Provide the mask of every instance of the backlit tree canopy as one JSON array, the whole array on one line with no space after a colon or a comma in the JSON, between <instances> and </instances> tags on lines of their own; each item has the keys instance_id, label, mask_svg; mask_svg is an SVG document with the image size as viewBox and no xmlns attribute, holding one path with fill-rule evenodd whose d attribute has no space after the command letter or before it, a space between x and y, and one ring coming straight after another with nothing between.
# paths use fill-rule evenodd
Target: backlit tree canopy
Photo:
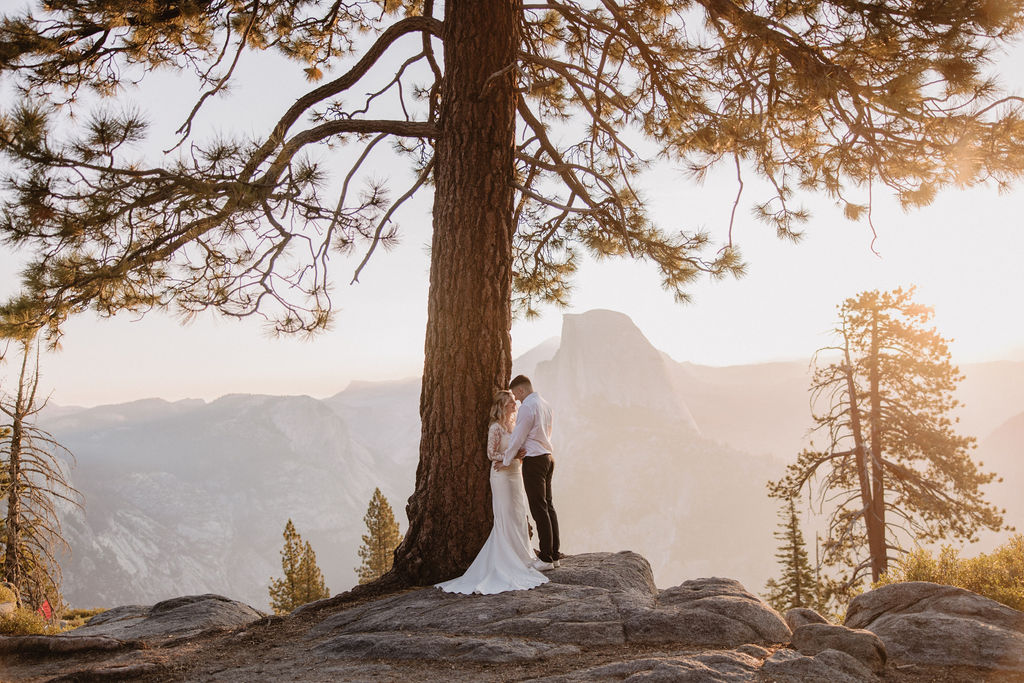
<instances>
[{"instance_id":1,"label":"backlit tree canopy","mask_svg":"<svg viewBox=\"0 0 1024 683\"><path fill-rule=\"evenodd\" d=\"M13 166L2 225L3 236L38 253L26 281L29 290L65 312L90 304L106 312L172 302L188 311L213 306L235 316L263 309L284 332L325 326L330 307L328 258L332 249L368 248L393 238L390 211L409 194L390 195L378 186L357 192L358 174L331 178L304 153L312 146L341 141L371 149L390 137L409 149L417 176L411 191L428 182L445 105L442 93L445 12L428 2L332 2L288 1L146 2L99 0L91 2L49 2L25 15L7 15L0 29L0 68L27 98L5 110L1 146ZM870 184L892 186L907 205L927 203L941 186L1017 175L1021 126L1015 109L1004 107L982 70L995 44L1020 30L1021 8L1013 2L752 2L607 2L502 2L515 12L515 55L471 96L482 96L499 81L513 86L516 113L515 170L507 180L515 188L516 286L522 304L566 300L566 285L581 246L602 254L630 254L656 262L666 285L684 299L684 286L699 272L734 272L740 266L733 249L702 257L709 236L650 224L636 177L658 155L700 172L721 161L734 162L770 181L776 193L756 201L756 211L787 237L806 216L792 197L800 189L823 189L856 218L865 210ZM274 50L300 63L309 79L325 81L291 104L266 103L281 110L280 122L264 136L192 141L188 136L205 100L224 95L238 61L259 50ZM117 99L152 69L193 70L204 88L175 139L161 141L167 148L188 140L167 158L139 159L132 148L148 132L142 115L112 102L80 117L78 126L63 134L57 124L84 89ZM406 58L383 90L364 97L359 84L386 52ZM394 119L396 93L404 115Z\"/></svg>"},{"instance_id":2,"label":"backlit tree canopy","mask_svg":"<svg viewBox=\"0 0 1024 683\"><path fill-rule=\"evenodd\" d=\"M952 413L959 404L953 395L962 376L951 361L947 342L929 323L933 310L913 301L913 289L888 292L868 291L842 302L835 332L836 344L820 351L839 355L830 363L817 362L811 388L816 432L825 436L823 449L812 447L800 453L780 480L770 484L771 496L789 500L803 489L814 490L817 504L828 511L829 531L823 550L823 564L842 568L846 585L855 585L869 570L874 583L887 571L889 559L897 559L914 545L949 539L976 542L979 530L1003 530L1003 513L985 500L984 488L996 475L982 471L971 457L975 438L958 434Z\"/></svg>"}]
</instances>

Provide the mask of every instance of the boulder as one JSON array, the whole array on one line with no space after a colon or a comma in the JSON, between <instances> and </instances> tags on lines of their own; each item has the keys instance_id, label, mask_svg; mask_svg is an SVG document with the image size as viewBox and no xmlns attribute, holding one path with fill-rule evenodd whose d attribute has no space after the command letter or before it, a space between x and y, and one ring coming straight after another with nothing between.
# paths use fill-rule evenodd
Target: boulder
<instances>
[{"instance_id":1,"label":"boulder","mask_svg":"<svg viewBox=\"0 0 1024 683\"><path fill-rule=\"evenodd\" d=\"M809 608L797 607L799 608L793 608L787 611L784 618L787 625L793 632L801 626L808 624L817 623L824 624L829 623L827 619L814 610Z\"/></svg>"},{"instance_id":2,"label":"boulder","mask_svg":"<svg viewBox=\"0 0 1024 683\"><path fill-rule=\"evenodd\" d=\"M560 568L547 572L550 582L532 590L492 595L452 595L433 588L407 592L346 610L327 618L311 630L310 637L325 640L323 652L353 658L365 651L393 651L409 640L370 637L366 634L395 633L407 638L458 634L468 639L485 639L473 645L475 660L504 662L528 652L539 657L568 652L554 645L587 647L670 642L679 645L735 647L745 644L788 643L790 632L778 614L732 579L702 579L660 592L655 586L649 563L635 552L580 554L564 560ZM447 641L441 640L436 645L447 652ZM493 645L503 640L507 645Z\"/></svg>"},{"instance_id":3,"label":"boulder","mask_svg":"<svg viewBox=\"0 0 1024 683\"><path fill-rule=\"evenodd\" d=\"M264 617L263 613L245 604L214 594L178 597L158 603L150 607L135 605L116 607L93 617L82 627L57 636L63 638L80 638L90 636L105 636L124 641L160 642L175 638L194 636L205 631L235 628L246 625Z\"/></svg>"},{"instance_id":4,"label":"boulder","mask_svg":"<svg viewBox=\"0 0 1024 683\"><path fill-rule=\"evenodd\" d=\"M851 628L866 629L878 635L885 645L890 659L897 664L913 664L931 666L959 666L985 670L1024 672L1024 613L964 589L924 582L909 582L884 586L856 597L850 604L845 622Z\"/></svg>"},{"instance_id":5,"label":"boulder","mask_svg":"<svg viewBox=\"0 0 1024 683\"><path fill-rule=\"evenodd\" d=\"M777 683L820 683L824 681L831 683L873 683L879 680L872 672L853 656L837 650L827 649L812 656L806 656L793 650L780 649L764 662L761 672L768 680Z\"/></svg>"},{"instance_id":6,"label":"boulder","mask_svg":"<svg viewBox=\"0 0 1024 683\"><path fill-rule=\"evenodd\" d=\"M877 635L867 630L847 628L843 626L824 623L812 623L801 626L792 632L792 647L804 655L812 656L829 649L841 651L851 655L876 674L884 671L886 665L887 655L885 647Z\"/></svg>"},{"instance_id":7,"label":"boulder","mask_svg":"<svg viewBox=\"0 0 1024 683\"><path fill-rule=\"evenodd\" d=\"M758 675L760 664L758 660L742 653L730 651L714 651L685 656L663 657L654 657L624 661L546 678L534 679L534 683L557 683L573 681L591 681L598 680L659 682L672 683L745 683L759 680Z\"/></svg>"},{"instance_id":8,"label":"boulder","mask_svg":"<svg viewBox=\"0 0 1024 683\"><path fill-rule=\"evenodd\" d=\"M736 648L735 651L758 659L764 659L770 656L773 653L768 649L762 646L753 644L745 644Z\"/></svg>"},{"instance_id":9,"label":"boulder","mask_svg":"<svg viewBox=\"0 0 1024 683\"><path fill-rule=\"evenodd\" d=\"M84 652L115 651L140 646L138 642L125 640L99 635L68 635L60 634L64 637L44 635L0 636L0 654L62 654Z\"/></svg>"},{"instance_id":10,"label":"boulder","mask_svg":"<svg viewBox=\"0 0 1024 683\"><path fill-rule=\"evenodd\" d=\"M719 578L706 578L687 581L679 586L660 591L654 608L628 609L624 616L626 640L636 643L661 643L668 642L692 645L734 647L749 643L769 644L787 642L791 633L780 615L734 580Z\"/></svg>"}]
</instances>

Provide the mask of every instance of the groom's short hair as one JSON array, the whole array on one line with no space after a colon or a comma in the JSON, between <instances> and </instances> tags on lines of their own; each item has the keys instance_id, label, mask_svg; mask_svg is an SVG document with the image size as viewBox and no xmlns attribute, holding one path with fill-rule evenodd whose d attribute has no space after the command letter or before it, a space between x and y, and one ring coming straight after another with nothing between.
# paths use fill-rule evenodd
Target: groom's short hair
<instances>
[{"instance_id":1,"label":"groom's short hair","mask_svg":"<svg viewBox=\"0 0 1024 683\"><path fill-rule=\"evenodd\" d=\"M524 386L532 391L532 383L530 379L525 375L520 374L511 380L509 388L512 389L518 386Z\"/></svg>"}]
</instances>

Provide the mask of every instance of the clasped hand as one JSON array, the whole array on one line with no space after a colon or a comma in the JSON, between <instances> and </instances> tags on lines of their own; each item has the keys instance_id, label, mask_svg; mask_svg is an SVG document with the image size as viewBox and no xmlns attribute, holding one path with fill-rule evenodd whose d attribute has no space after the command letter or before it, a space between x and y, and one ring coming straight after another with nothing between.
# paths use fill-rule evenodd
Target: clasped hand
<instances>
[{"instance_id":1,"label":"clasped hand","mask_svg":"<svg viewBox=\"0 0 1024 683\"><path fill-rule=\"evenodd\" d=\"M495 461L493 466L496 471L500 471L506 469L512 465L507 466L503 465L502 461ZM515 457L518 460L522 460L525 456L526 452L525 448L520 449Z\"/></svg>"}]
</instances>

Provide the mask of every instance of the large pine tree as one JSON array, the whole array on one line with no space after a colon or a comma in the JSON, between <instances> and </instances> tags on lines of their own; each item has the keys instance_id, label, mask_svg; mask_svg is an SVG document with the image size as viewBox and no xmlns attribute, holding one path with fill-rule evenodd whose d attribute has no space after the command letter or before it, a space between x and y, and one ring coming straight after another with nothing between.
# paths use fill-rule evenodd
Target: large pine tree
<instances>
[{"instance_id":1,"label":"large pine tree","mask_svg":"<svg viewBox=\"0 0 1024 683\"><path fill-rule=\"evenodd\" d=\"M260 312L283 332L322 330L331 320L331 253L362 248L365 259L393 238L395 209L420 188L433 188L433 230L421 412L420 460L394 579L427 584L462 572L486 537L490 517L485 451L488 399L509 379L511 306L531 313L539 302L564 302L581 252L646 259L680 300L694 277L741 272L740 256L729 239L711 249L709 235L686 225L656 226L648 218L639 188L644 170L661 158L699 175L718 165L764 179L771 190L753 201L754 212L784 237L796 237L805 214L794 193L821 190L857 218L879 186L888 186L909 206L927 203L944 185L1013 180L1023 167L1021 116L980 69L995 50L1022 30L1022 0L859 3L813 0L755 3L726 0L555 0L538 4L513 0L234 0L49 2L0 20L0 84L24 94L0 119L0 148L9 164L0 227L3 238L31 255L23 295L7 305L57 332L67 316L90 307L103 313L171 306L187 314L210 307L236 317ZM275 126L247 138L248 121L209 140L198 135L206 102L230 93L238 63L256 51L274 51L297 63L297 76L324 81L293 101L277 103L273 83L258 84L280 116ZM132 146L148 134L142 118L122 101L159 69L194 75L201 95L184 106L179 134L158 142L170 155L142 159ZM404 151L415 174L408 190L391 198L378 185L356 192L385 140ZM341 145L351 146L352 169L332 176L311 159ZM86 91L109 99L91 115L82 108Z\"/></svg>"},{"instance_id":2,"label":"large pine tree","mask_svg":"<svg viewBox=\"0 0 1024 683\"><path fill-rule=\"evenodd\" d=\"M868 571L874 583L885 573L889 561L914 545L946 538L973 541L980 528L999 530L1004 523L1000 512L984 500L982 486L992 481L995 475L981 472L971 457L975 439L957 433L951 413L958 403L952 394L962 377L951 361L947 341L929 324L933 311L913 301L913 290L867 291L846 300L839 308L835 345L821 349L819 359L835 358L819 364L813 376L812 389L816 428L825 440L824 448L811 448L801 453L782 479L770 485L774 496L785 499L817 485L816 496L829 507L830 527L822 561L848 570L846 584L853 585Z\"/></svg>"},{"instance_id":3,"label":"large pine tree","mask_svg":"<svg viewBox=\"0 0 1024 683\"><path fill-rule=\"evenodd\" d=\"M363 563L356 570L359 583L364 584L376 580L391 570L395 551L402 539L399 528L390 505L378 487L372 496L364 520L368 532L362 536L362 545L357 552Z\"/></svg>"}]
</instances>

